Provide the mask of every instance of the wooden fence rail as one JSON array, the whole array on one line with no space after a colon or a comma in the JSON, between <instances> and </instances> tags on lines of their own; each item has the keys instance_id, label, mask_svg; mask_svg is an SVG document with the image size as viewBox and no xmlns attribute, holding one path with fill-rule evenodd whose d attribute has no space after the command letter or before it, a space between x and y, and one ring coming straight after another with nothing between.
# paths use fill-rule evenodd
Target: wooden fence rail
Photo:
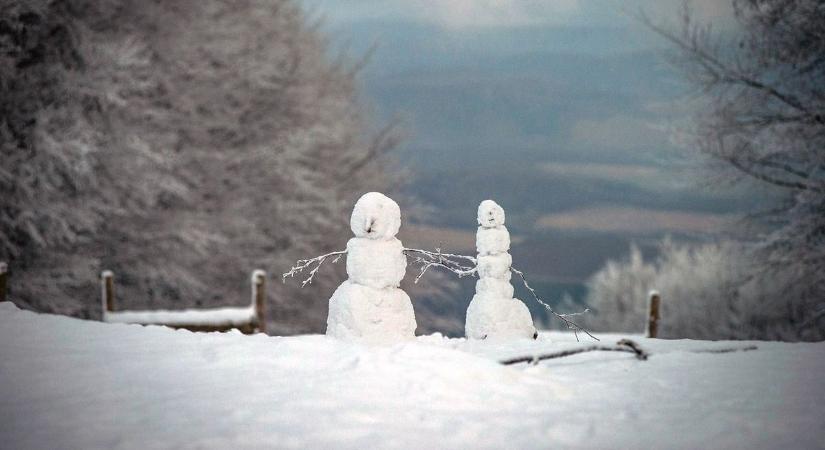
<instances>
[{"instance_id":1,"label":"wooden fence rail","mask_svg":"<svg viewBox=\"0 0 825 450\"><path fill-rule=\"evenodd\" d=\"M254 270L251 277L251 303L245 307L204 308L180 310L129 310L115 311L115 286L114 275L112 271L106 270L101 273L101 292L102 318L103 322L118 323L126 323L148 325L161 325L173 328L208 332L217 331L221 332L237 329L246 334L251 334L257 332L265 333L266 273L261 270Z\"/></svg>"}]
</instances>

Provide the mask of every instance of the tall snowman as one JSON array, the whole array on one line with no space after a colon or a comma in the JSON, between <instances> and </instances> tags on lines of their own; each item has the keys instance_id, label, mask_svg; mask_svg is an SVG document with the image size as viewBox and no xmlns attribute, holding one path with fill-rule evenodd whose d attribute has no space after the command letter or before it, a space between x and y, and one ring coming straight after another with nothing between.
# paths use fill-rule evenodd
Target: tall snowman
<instances>
[{"instance_id":1,"label":"tall snowman","mask_svg":"<svg viewBox=\"0 0 825 450\"><path fill-rule=\"evenodd\" d=\"M514 289L510 282L512 258L509 253L510 243L510 234L504 225L505 219L504 210L492 200L484 200L478 208L478 228L476 238L478 255L477 264L479 279L476 284L476 292L467 310L465 328L466 338L479 339L502 337L513 337L536 338L537 334L530 312L523 302L513 297Z\"/></svg>"},{"instance_id":2,"label":"tall snowman","mask_svg":"<svg viewBox=\"0 0 825 450\"><path fill-rule=\"evenodd\" d=\"M409 296L398 287L405 274L407 264L402 244L396 237L401 224L400 209L395 201L378 192L370 192L362 196L355 204L349 224L355 236L347 242L346 270L349 278L339 286L330 299L326 334L343 339L373 342L390 342L414 337L416 326L413 308Z\"/></svg>"}]
</instances>

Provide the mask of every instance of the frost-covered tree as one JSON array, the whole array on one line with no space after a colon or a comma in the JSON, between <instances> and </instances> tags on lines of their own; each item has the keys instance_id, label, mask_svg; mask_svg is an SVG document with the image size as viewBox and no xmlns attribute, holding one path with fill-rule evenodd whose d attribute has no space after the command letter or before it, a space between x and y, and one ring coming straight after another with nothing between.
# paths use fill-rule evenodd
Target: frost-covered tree
<instances>
[{"instance_id":1,"label":"frost-covered tree","mask_svg":"<svg viewBox=\"0 0 825 450\"><path fill-rule=\"evenodd\" d=\"M122 306L135 308L235 304L246 301L245 281L251 268L259 267L276 274L300 254L333 247L346 238L348 209L361 192L385 187L381 155L396 142L391 129L368 136L354 85L356 66L343 58L331 62L324 39L293 0L139 2L131 0L29 1L0 1L0 85L2 92L0 128L3 162L0 172L0 258L10 260L13 271L12 299L35 309L92 317L97 314L95 275L103 267L116 271ZM321 294L270 282L271 318L276 333L323 331L327 299L337 283L335 272L318 276Z\"/></svg>"},{"instance_id":2,"label":"frost-covered tree","mask_svg":"<svg viewBox=\"0 0 825 450\"><path fill-rule=\"evenodd\" d=\"M820 0L733 0L738 28L726 37L720 37L711 32L710 25L695 22L688 8L683 11L681 32L673 32L646 19L647 24L671 42L677 51L673 59L687 77L702 93L702 103L689 130L687 145L705 154L722 175L721 180L751 183L784 200L774 209L760 216L759 226L752 237L757 243L753 256L760 264L754 265L752 278L769 278L783 285L784 294L763 307L777 309L790 308L801 312L797 321L787 325L797 329L799 335L820 334L825 327L825 171L825 20L825 7Z\"/></svg>"},{"instance_id":3,"label":"frost-covered tree","mask_svg":"<svg viewBox=\"0 0 825 450\"><path fill-rule=\"evenodd\" d=\"M792 271L779 271L774 278L754 277L755 265L746 246L730 241L701 244L676 243L667 238L659 244L659 255L653 262L645 262L637 248L631 248L630 258L623 261L611 261L589 280L588 303L594 310L584 323L600 331L643 332L646 319L647 293L654 289L660 292L662 300L661 307L660 336L671 338L717 339L817 340L825 338L825 332L820 328L800 326L811 313L793 300L796 293L784 290Z\"/></svg>"},{"instance_id":4,"label":"frost-covered tree","mask_svg":"<svg viewBox=\"0 0 825 450\"><path fill-rule=\"evenodd\" d=\"M586 317L585 323L597 331L622 331L643 330L646 318L646 304L644 300L653 283L656 271L654 266L645 262L638 247L633 245L630 250L628 261L608 261L604 268L591 277L588 283L588 305L595 310Z\"/></svg>"}]
</instances>

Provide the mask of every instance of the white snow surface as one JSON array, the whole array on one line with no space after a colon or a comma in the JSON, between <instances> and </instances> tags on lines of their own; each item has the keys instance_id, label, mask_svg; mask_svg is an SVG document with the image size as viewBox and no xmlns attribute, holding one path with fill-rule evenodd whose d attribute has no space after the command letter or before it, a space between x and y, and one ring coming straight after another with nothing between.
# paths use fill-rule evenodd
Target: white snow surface
<instances>
[{"instance_id":1,"label":"white snow surface","mask_svg":"<svg viewBox=\"0 0 825 450\"><path fill-rule=\"evenodd\" d=\"M403 290L391 287L379 289L355 283L348 280L341 284L333 294L330 300L326 334L340 339L373 343L397 342L401 340L412 339L415 335L416 323L412 304L409 297Z\"/></svg>"},{"instance_id":2,"label":"white snow surface","mask_svg":"<svg viewBox=\"0 0 825 450\"><path fill-rule=\"evenodd\" d=\"M633 337L653 355L645 362L625 353L594 352L528 365L501 366L498 359L590 345L591 341L575 342L569 333L542 334L537 341L523 339L491 341L448 339L433 335L390 346L367 346L318 335L289 337L245 336L238 333L196 333L159 327L100 323L22 311L8 302L0 303L0 443L8 449L154 449L161 448L238 449L275 448L547 448L558 449L661 448L796 449L825 447L825 343L724 342L655 340ZM756 351L715 354L690 352L694 350L749 346L756 343ZM603 343L611 343L623 336L600 334Z\"/></svg>"},{"instance_id":3,"label":"white snow surface","mask_svg":"<svg viewBox=\"0 0 825 450\"><path fill-rule=\"evenodd\" d=\"M355 236L373 239L388 239L394 237L400 229L401 221L400 208L396 202L383 194L376 192L370 192L361 196L355 205L351 215L350 226Z\"/></svg>"},{"instance_id":4,"label":"white snow surface","mask_svg":"<svg viewBox=\"0 0 825 450\"><path fill-rule=\"evenodd\" d=\"M479 227L476 235L477 251L479 255L488 255L508 252L510 248L510 233L504 225L492 228Z\"/></svg>"},{"instance_id":5,"label":"white snow surface","mask_svg":"<svg viewBox=\"0 0 825 450\"><path fill-rule=\"evenodd\" d=\"M528 308L521 300L510 297L504 297L486 293L477 293L470 302L466 313L465 332L466 336L473 339L519 338L532 339L536 331Z\"/></svg>"},{"instance_id":6,"label":"white snow surface","mask_svg":"<svg viewBox=\"0 0 825 450\"><path fill-rule=\"evenodd\" d=\"M350 281L367 286L380 289L399 286L406 273L407 261L403 251L403 244L396 238L391 238L387 240L378 240L354 237L347 242L346 269Z\"/></svg>"},{"instance_id":7,"label":"white snow surface","mask_svg":"<svg viewBox=\"0 0 825 450\"><path fill-rule=\"evenodd\" d=\"M501 280L509 281L512 276L510 269L512 264L512 256L508 253L500 253L493 255L479 255L477 259L477 269L480 278L493 278Z\"/></svg>"},{"instance_id":8,"label":"white snow surface","mask_svg":"<svg viewBox=\"0 0 825 450\"><path fill-rule=\"evenodd\" d=\"M495 297L512 298L514 294L514 286L508 281L492 278L481 278L476 281L476 292L482 292Z\"/></svg>"},{"instance_id":9,"label":"white snow surface","mask_svg":"<svg viewBox=\"0 0 825 450\"><path fill-rule=\"evenodd\" d=\"M207 308L200 309L133 311L128 310L111 312L104 311L103 320L110 323L146 324L190 326L237 326L251 323L256 320L256 312L254 306L241 307Z\"/></svg>"},{"instance_id":10,"label":"white snow surface","mask_svg":"<svg viewBox=\"0 0 825 450\"><path fill-rule=\"evenodd\" d=\"M491 228L505 225L505 213L502 207L492 200L488 200L481 201L477 213L477 221L480 226L486 228Z\"/></svg>"}]
</instances>

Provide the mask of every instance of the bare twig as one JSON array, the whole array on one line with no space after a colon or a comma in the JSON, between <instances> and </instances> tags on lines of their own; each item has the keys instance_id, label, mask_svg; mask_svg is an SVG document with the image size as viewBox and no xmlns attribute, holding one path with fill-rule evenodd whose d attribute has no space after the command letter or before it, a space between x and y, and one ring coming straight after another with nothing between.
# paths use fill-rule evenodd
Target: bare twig
<instances>
[{"instance_id":1,"label":"bare twig","mask_svg":"<svg viewBox=\"0 0 825 450\"><path fill-rule=\"evenodd\" d=\"M413 264L421 264L420 270L414 281L416 284L430 267L439 267L456 274L459 278L474 275L477 271L475 265L476 259L470 256L446 253L442 253L440 248L436 248L435 252L425 250L404 248L404 253L413 258ZM460 260L467 261L473 264L471 267L454 260Z\"/></svg>"},{"instance_id":2,"label":"bare twig","mask_svg":"<svg viewBox=\"0 0 825 450\"><path fill-rule=\"evenodd\" d=\"M530 292L535 301L536 301L543 306L552 314L564 322L569 329L573 330L575 336L577 341L579 340L577 332L582 331L594 340L599 341L599 339L594 336L585 328L568 319L568 316L580 315L590 310L586 310L582 312L571 314L559 314L548 304L539 298L535 290L529 285L523 272L511 266L510 270L521 278L523 284Z\"/></svg>"},{"instance_id":3,"label":"bare twig","mask_svg":"<svg viewBox=\"0 0 825 450\"><path fill-rule=\"evenodd\" d=\"M586 308L582 311L574 313L560 314L560 315L564 317L568 317L579 316L584 315L592 311L588 308Z\"/></svg>"},{"instance_id":4,"label":"bare twig","mask_svg":"<svg viewBox=\"0 0 825 450\"><path fill-rule=\"evenodd\" d=\"M294 266L290 268L290 270L282 275L282 281L285 281L287 277L293 277L313 265L316 264L309 272L308 277L302 281L301 287L311 284L314 277L323 263L329 258L335 256L331 263L337 263L340 258L346 253L346 249L341 251L335 251L309 259L298 260Z\"/></svg>"}]
</instances>

